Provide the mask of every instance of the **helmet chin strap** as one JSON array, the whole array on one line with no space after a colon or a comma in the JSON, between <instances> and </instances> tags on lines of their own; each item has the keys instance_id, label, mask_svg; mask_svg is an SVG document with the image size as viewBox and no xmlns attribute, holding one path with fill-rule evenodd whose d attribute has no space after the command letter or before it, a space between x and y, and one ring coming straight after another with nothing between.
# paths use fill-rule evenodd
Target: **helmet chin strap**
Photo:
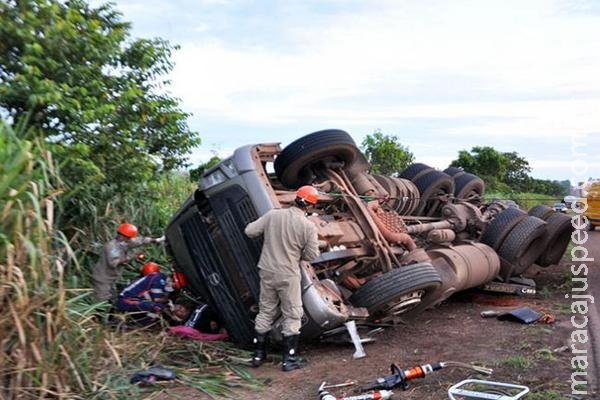
<instances>
[{"instance_id":1,"label":"helmet chin strap","mask_svg":"<svg viewBox=\"0 0 600 400\"><path fill-rule=\"evenodd\" d=\"M309 203L306 200L299 197L298 196L295 200L295 204L299 207L305 209L309 207Z\"/></svg>"}]
</instances>

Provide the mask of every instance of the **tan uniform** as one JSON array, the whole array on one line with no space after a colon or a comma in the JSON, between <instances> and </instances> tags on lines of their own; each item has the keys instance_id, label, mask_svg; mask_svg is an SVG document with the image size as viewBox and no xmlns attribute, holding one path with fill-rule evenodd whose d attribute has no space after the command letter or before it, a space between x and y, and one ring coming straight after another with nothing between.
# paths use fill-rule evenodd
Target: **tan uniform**
<instances>
[{"instance_id":1,"label":"tan uniform","mask_svg":"<svg viewBox=\"0 0 600 400\"><path fill-rule=\"evenodd\" d=\"M286 209L277 209L271 210L257 220L247 225L245 230L246 235L252 238L263 235L263 246L258 264L261 282L260 287L259 312L255 321L255 330L261 334L269 332L280 307L283 318L283 334L287 336L298 335L300 330L302 311L300 260L310 261L319 255L317 232L316 226L306 218L304 211L296 207L291 207Z\"/></svg>"},{"instance_id":2,"label":"tan uniform","mask_svg":"<svg viewBox=\"0 0 600 400\"><path fill-rule=\"evenodd\" d=\"M134 257L129 253L131 249L152 243L154 239L147 237L138 237L123 241L119 241L115 238L104 245L103 250L92 274L94 289L94 293L97 299L101 301L116 299L115 285L122 275L123 265Z\"/></svg>"}]
</instances>

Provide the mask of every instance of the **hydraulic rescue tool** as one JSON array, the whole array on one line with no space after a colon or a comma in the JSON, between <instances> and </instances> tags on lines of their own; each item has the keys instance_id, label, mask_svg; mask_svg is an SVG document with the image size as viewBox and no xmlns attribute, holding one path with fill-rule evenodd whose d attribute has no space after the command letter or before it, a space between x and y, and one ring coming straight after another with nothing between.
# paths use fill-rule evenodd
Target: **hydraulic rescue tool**
<instances>
[{"instance_id":1,"label":"hydraulic rescue tool","mask_svg":"<svg viewBox=\"0 0 600 400\"><path fill-rule=\"evenodd\" d=\"M483 374L490 375L493 371L490 369L459 362L449 361L447 362L441 362L430 364L426 364L403 370L396 363L391 364L391 370L392 374L388 376L377 378L375 382L361 387L360 390L392 389L399 386L404 390L408 389L408 382L418 378L423 378L432 372L448 367L458 367L472 369Z\"/></svg>"}]
</instances>

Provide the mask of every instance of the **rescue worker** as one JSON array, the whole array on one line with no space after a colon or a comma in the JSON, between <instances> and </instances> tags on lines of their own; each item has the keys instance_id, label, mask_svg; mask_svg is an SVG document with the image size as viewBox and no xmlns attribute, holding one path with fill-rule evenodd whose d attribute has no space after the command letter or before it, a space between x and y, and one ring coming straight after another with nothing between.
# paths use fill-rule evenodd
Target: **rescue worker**
<instances>
[{"instance_id":1,"label":"rescue worker","mask_svg":"<svg viewBox=\"0 0 600 400\"><path fill-rule=\"evenodd\" d=\"M124 265L131 261L136 256L130 252L134 248L154 243L159 243L164 242L164 236L159 238L141 237L137 236L137 227L129 223L123 223L118 227L116 238L111 240L104 245L100 258L94 268L92 275L95 297L100 301L110 301L115 300L116 294L115 284L120 279Z\"/></svg>"},{"instance_id":2,"label":"rescue worker","mask_svg":"<svg viewBox=\"0 0 600 400\"><path fill-rule=\"evenodd\" d=\"M156 322L168 302L168 293L173 290L168 285L168 279L166 275L160 272L160 266L153 262L148 262L141 268L142 277L138 278L124 289L120 294L116 303L116 307L119 311L132 312L143 311L147 313L141 318L137 319L137 323L142 326L146 326Z\"/></svg>"},{"instance_id":3,"label":"rescue worker","mask_svg":"<svg viewBox=\"0 0 600 400\"><path fill-rule=\"evenodd\" d=\"M283 320L284 351L282 369L286 371L302 368L306 363L298 357L298 342L303 312L301 292L301 271L300 262L313 260L320 254L316 226L306 218L306 210L317 203L318 193L313 186L303 186L297 190L294 205L285 209L273 209L246 226L245 233L250 239L263 235L263 246L258 264L260 281L259 312L255 320L255 335L254 342L255 348L252 361L254 367L259 367L266 357L266 342L273 323L280 310Z\"/></svg>"}]
</instances>

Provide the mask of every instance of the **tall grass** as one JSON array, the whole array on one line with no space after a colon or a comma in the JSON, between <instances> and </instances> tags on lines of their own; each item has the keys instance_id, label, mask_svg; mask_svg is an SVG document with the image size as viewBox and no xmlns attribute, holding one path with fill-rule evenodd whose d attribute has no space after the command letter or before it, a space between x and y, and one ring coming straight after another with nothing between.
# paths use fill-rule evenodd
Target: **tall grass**
<instances>
[{"instance_id":1,"label":"tall grass","mask_svg":"<svg viewBox=\"0 0 600 400\"><path fill-rule=\"evenodd\" d=\"M54 203L61 190L61 182L55 175L52 157L40 139L22 140L7 125L0 125L0 211L1 217L0 246L0 304L3 311L0 315L0 330L3 334L0 353L1 379L0 389L4 398L14 398L41 397L47 394L69 393L76 388L85 391L86 385L73 363L76 354L70 343L72 327L66 308L66 291L64 285L65 266L76 262L66 239L60 232L54 229Z\"/></svg>"},{"instance_id":2,"label":"tall grass","mask_svg":"<svg viewBox=\"0 0 600 400\"><path fill-rule=\"evenodd\" d=\"M94 262L93 247L85 248L84 243L114 236L114 227L121 218L148 225L157 235L170 212L166 193L170 191L168 182L152 187L155 195L165 197L164 204L156 206L148 196L135 199L115 199L111 202L90 204L90 213L82 215L86 222L74 227L68 239L57 227L60 210L65 210L60 198L70 189L59 177L55 161L43 140L37 138L23 127L14 130L0 121L0 306L3 311L0 315L0 398L9 400L50 398L73 399L109 399L140 398L142 389L129 384L128 377L133 372L157 363L172 365L180 377L178 382L213 396L227 393L236 385L256 385L252 378L236 367L248 355L225 344L206 344L177 340L159 332L117 332L98 323L95 316L105 310L91 299L87 274ZM181 196L187 196L190 192L188 187L181 189Z\"/></svg>"}]
</instances>

